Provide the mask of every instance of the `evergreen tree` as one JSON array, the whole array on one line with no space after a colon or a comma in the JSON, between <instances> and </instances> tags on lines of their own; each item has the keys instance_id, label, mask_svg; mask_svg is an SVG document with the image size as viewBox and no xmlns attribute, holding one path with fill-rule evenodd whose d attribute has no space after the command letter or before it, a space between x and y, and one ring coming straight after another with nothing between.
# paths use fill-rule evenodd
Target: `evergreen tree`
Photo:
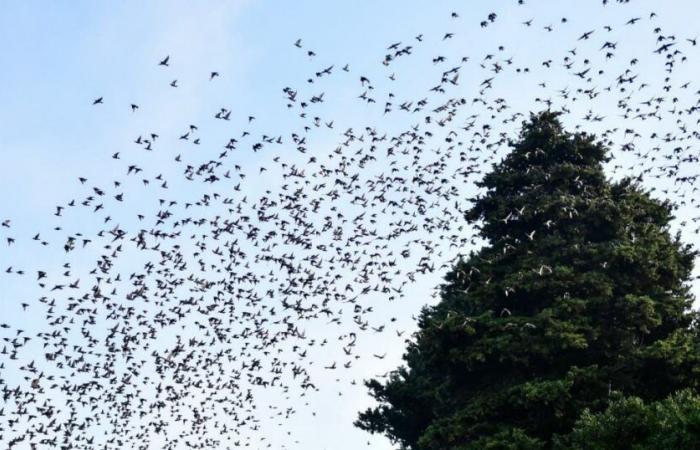
<instances>
[{"instance_id":1,"label":"evergreen tree","mask_svg":"<svg viewBox=\"0 0 700 450\"><path fill-rule=\"evenodd\" d=\"M698 386L700 362L696 320L688 284L696 252L668 232L674 205L654 200L629 179L614 183L606 179L602 165L607 159L607 149L590 135L565 133L555 113L546 112L530 117L510 154L479 183L485 192L476 198L467 216L488 244L457 264L446 277L439 304L424 309L419 319L419 331L404 355L405 365L393 372L386 381L371 380L366 383L379 406L361 413L355 425L371 432L384 433L404 449L436 450L459 449L551 449L554 435L568 433L583 410L604 411L612 394L633 395L646 400L658 400L679 389Z\"/></svg>"}]
</instances>

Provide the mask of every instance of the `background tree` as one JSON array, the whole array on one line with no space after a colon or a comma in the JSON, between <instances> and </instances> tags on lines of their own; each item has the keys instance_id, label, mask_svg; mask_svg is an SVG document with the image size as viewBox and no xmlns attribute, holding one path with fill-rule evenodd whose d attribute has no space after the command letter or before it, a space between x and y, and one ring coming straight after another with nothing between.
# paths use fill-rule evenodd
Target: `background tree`
<instances>
[{"instance_id":1,"label":"background tree","mask_svg":"<svg viewBox=\"0 0 700 450\"><path fill-rule=\"evenodd\" d=\"M403 448L427 450L509 448L520 449L551 448L553 435L568 433L583 410L604 411L613 392L656 401L679 389L697 386L700 353L688 284L696 253L669 233L673 205L654 200L629 179L614 183L606 179L602 165L607 159L605 148L590 135L565 133L555 113L546 112L530 117L510 154L479 183L485 192L475 199L466 219L477 226L488 244L458 263L446 277L439 304L422 310L418 333L404 355L405 365L392 373L386 381L371 380L366 383L379 406L361 413L356 425L371 432L384 433Z\"/></svg>"},{"instance_id":2,"label":"background tree","mask_svg":"<svg viewBox=\"0 0 700 450\"><path fill-rule=\"evenodd\" d=\"M698 448L700 433L700 397L689 390L683 390L662 401L647 404L639 398L635 397L621 399L612 403L605 412L593 414L586 410L576 424L572 433L558 442L555 448L563 450L658 450Z\"/></svg>"}]
</instances>

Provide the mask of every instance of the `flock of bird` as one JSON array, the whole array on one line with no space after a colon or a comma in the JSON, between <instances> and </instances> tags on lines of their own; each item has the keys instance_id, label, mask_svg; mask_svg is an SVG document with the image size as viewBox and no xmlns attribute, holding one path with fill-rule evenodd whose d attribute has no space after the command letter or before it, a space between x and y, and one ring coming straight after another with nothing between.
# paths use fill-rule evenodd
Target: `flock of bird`
<instances>
[{"instance_id":1,"label":"flock of bird","mask_svg":"<svg viewBox=\"0 0 700 450\"><path fill-rule=\"evenodd\" d=\"M84 196L66 200L50 212L59 222L70 215L88 214L103 224L97 233L68 232L61 227L38 231L28 243L16 238L11 219L2 220L0 230L5 246L37 245L62 248L66 261L57 267L21 267L10 262L2 269L3 283L34 283L41 295L16 305L29 320L42 320L43 331L30 335L21 323L0 323L0 446L7 449L260 448L273 447L261 416L281 422L298 413L308 393L330 388L315 381L314 371L351 371L358 360L381 360L386 353L360 354L355 349L364 335L381 340L388 334L410 340L390 319L378 321L370 296L400 301L423 274L445 271L482 241L463 219L475 181L508 151L508 143L528 112L508 100L515 79L531 110L558 109L584 130L594 129L612 149L611 174L634 174L662 196L673 197L684 212L681 226L690 233L700 234L696 181L700 88L678 74L697 53L696 38L664 29L654 11L638 12L624 0L604 7L630 9L628 20L574 31L567 16L552 24L529 16L525 1L519 0L518 38L551 33L572 44L567 51L538 60L517 56L490 31L505 13L495 12L476 19L466 11L447 11L442 31L402 37L385 45L385 55L369 73L358 73L345 61L316 62L322 58L301 37L288 47L309 65L305 84L282 87L282 100L298 128L289 134L257 129L255 115L242 114L244 126L225 142L208 142L195 123L170 138L204 149L162 160L173 169L168 174L149 172L139 160L143 152L166 152L157 131L134 136L132 153L114 152L108 160L124 173L114 181L79 179ZM320 113L336 94L317 87L325 77L351 78L356 101L385 119L380 122L359 124ZM469 55L454 57L448 49L417 60L422 45L437 49L457 43L464 26L483 32L485 41ZM119 225L114 217L129 209L128 186L155 193L158 199L150 211L137 214L129 225ZM177 79L177 54L154 59L152 70L166 71L174 90L185 81ZM397 81L424 67L437 73L431 86L400 85ZM226 128L239 112L226 106L209 113L213 124ZM246 153L269 154L269 165L249 168L239 156ZM261 175L270 180L263 193L249 192L245 184ZM170 195L172 184L183 184L197 197L190 201ZM82 252L97 256L90 267L73 267L72 258ZM311 143L320 132L332 135L337 143L327 148ZM202 75L212 83L224 82L225 74L210 70ZM111 100L100 96L92 101L94 115ZM524 211L510 211L502 219L517 221ZM543 264L532 269L542 277L552 270ZM271 395L275 403L261 407L260 395ZM126 103L125 111L139 115L139 104ZM316 360L318 348L328 348L326 360ZM543 231L533 230L522 240L533 239ZM613 111L617 117L604 117L600 111ZM622 60L624 50L636 56Z\"/></svg>"}]
</instances>

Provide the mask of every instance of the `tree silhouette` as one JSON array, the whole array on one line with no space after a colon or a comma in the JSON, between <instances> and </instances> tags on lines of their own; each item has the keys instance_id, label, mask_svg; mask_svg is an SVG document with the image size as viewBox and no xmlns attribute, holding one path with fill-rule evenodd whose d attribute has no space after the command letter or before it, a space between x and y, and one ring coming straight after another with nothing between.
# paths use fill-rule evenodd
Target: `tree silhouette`
<instances>
[{"instance_id":1,"label":"tree silhouette","mask_svg":"<svg viewBox=\"0 0 700 450\"><path fill-rule=\"evenodd\" d=\"M488 244L454 266L441 287L441 302L424 309L419 319L419 331L404 354L405 365L392 372L386 381L370 380L366 384L379 405L360 414L355 425L370 432L383 433L406 449L436 450L459 449L551 449L554 435L569 433L583 411L604 411L613 395L631 395L650 401L661 399L678 389L697 386L700 363L696 318L688 285L696 252L668 232L674 205L653 199L629 178L615 183L606 179L602 164L608 160L606 148L586 133L565 133L554 111L531 116L510 152L479 184L485 191L475 199L466 219L477 226Z\"/></svg>"}]
</instances>

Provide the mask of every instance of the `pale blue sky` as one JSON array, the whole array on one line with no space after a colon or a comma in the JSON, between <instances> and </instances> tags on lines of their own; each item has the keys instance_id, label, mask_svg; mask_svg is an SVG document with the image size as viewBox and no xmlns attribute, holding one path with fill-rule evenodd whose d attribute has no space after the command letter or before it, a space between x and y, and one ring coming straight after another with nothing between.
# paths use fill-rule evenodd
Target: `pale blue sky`
<instances>
[{"instance_id":1,"label":"pale blue sky","mask_svg":"<svg viewBox=\"0 0 700 450\"><path fill-rule=\"evenodd\" d=\"M78 232L88 235L102 228L102 216L71 210L60 220L53 216L55 206L85 195L91 186L109 187L113 179L124 179L126 162L135 160L151 177L161 173L172 182L166 198L196 199L209 189L193 190L191 184L176 182L182 168L172 163L176 154L194 160L207 152L218 152L226 141L249 128L284 136L298 127L298 117L286 110L282 89L287 85L312 93L325 92L327 101L314 112L336 121L335 131L318 130L311 145L321 155L333 150L345 128L374 124L391 133L423 118L385 116L357 100L360 74L368 76L379 87L397 92L397 97L423 97L444 68L429 61L437 55L446 55L453 63L463 56L471 57L461 74L459 94L471 100L489 71L478 67L489 52L501 60L513 56L516 65L532 67L530 76L503 75L490 96L506 98L512 111L525 113L543 108L533 99L556 96L556 90L576 86L569 70L543 70L541 62L551 58L558 62L573 47L597 60L606 24L615 26L610 38L619 41L619 68L625 58L640 57L639 71L658 87L663 84L654 47L647 17L654 9L659 25L682 40L696 37L692 20L700 6L691 0L665 2L643 1L603 7L597 2L528 0L522 7L515 0L480 2L448 1L242 1L98 1L53 2L43 1L7 1L0 10L0 220L12 219L11 235L19 242L9 249L0 242L0 270L11 265L33 274L39 268L58 268L66 261L60 243L44 248L30 240L38 231L46 240ZM348 384L389 370L399 363L404 346L393 330L412 330L412 316L427 302L440 274L420 277L409 297L391 304L376 295L376 324L397 316L391 333L370 335L359 343L359 354L387 353L386 359L364 358L337 376L318 369L319 393L307 396L308 407L300 399L284 400L272 393L259 395L263 404L295 407L299 412L281 427L263 417L259 435L251 434L251 443L263 436L269 441L251 446L313 450L355 450L371 442L371 449L392 449L384 438L373 437L351 427L357 412L371 403L363 387ZM19 323L31 332L44 329L43 319L22 312L19 301L33 302L38 293L32 284L0 273L0 322ZM281 183L274 175L257 176L259 166L268 164L275 153L302 165L308 158L290 149L253 153L246 149L235 155L235 161L250 170L244 188L251 198ZM110 204L113 221L128 229L138 227L135 215L151 211L164 194L154 187L143 189L138 180L124 184L125 206ZM615 97L603 96L598 100L571 105L572 113L563 120L575 125L592 106L608 120L597 129L628 126L615 109ZM417 46L411 60L386 68L380 64L388 45L400 41ZM177 139L191 123L199 125L203 149L193 149ZM132 144L135 137L153 132L162 136L156 150L147 154ZM700 58L691 56L675 77L693 81L700 71ZM97 252L89 249L71 258L75 273L90 267ZM334 75L310 85L304 81L313 73L334 63ZM211 117L221 106L232 110L232 121L224 127ZM318 367L336 358L337 347L318 352ZM317 337L338 335L322 324L309 325ZM478 25L493 10L499 19L485 30ZM576 37L590 29L597 29L592 42L579 42ZM636 15L645 18L637 28L625 27L625 22ZM124 267L140 262L138 254L122 257ZM698 215L692 208L681 213L681 220ZM157 65L166 55L171 56L168 69ZM17 379L9 367L0 378ZM219 71L221 77L209 82L210 71ZM455 32L454 39L443 41L444 32ZM254 127L246 125L248 115L256 116ZM96 97L104 97L104 105L91 105ZM311 49L318 55L310 60L304 50ZM557 29L551 34L541 28L549 24ZM424 42L418 45L413 36L424 34ZM301 37L304 51L292 46ZM140 105L136 113L129 111L131 102ZM454 249L445 252L444 261L455 255ZM78 182L78 176L89 178L85 187ZM547 79L547 88L536 86L540 79ZM533 18L532 29L521 23ZM459 12L459 19L449 18L452 11ZM349 74L339 69L349 63ZM120 151L120 162L110 157ZM179 88L168 86L176 78ZM59 224L65 231L51 232ZM395 71L396 82L387 79Z\"/></svg>"}]
</instances>

